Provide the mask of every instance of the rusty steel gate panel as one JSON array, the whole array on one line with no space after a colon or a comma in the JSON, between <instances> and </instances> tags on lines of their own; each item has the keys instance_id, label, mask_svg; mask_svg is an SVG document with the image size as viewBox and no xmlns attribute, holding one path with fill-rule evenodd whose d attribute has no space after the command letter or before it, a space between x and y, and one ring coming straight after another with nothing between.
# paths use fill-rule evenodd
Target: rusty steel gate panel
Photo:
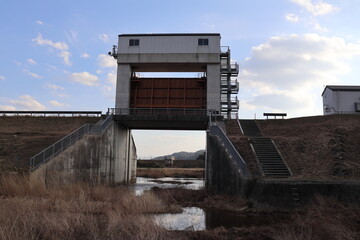
<instances>
[{"instance_id":1,"label":"rusty steel gate panel","mask_svg":"<svg viewBox=\"0 0 360 240\"><path fill-rule=\"evenodd\" d=\"M193 108L206 109L206 78L132 78L131 83L130 108Z\"/></svg>"}]
</instances>

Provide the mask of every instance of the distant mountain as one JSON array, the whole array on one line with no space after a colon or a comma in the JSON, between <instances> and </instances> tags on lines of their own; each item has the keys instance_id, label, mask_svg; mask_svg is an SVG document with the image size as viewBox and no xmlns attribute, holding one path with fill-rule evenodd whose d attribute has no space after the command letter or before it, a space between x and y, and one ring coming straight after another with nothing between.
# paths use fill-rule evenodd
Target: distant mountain
<instances>
[{"instance_id":1,"label":"distant mountain","mask_svg":"<svg viewBox=\"0 0 360 240\"><path fill-rule=\"evenodd\" d=\"M176 160L196 160L200 155L204 154L205 150L198 150L200 151L192 152L187 152L183 151L174 153L170 155L158 156L160 157L153 158L153 160L162 160L166 158L170 158L172 155L175 159Z\"/></svg>"}]
</instances>

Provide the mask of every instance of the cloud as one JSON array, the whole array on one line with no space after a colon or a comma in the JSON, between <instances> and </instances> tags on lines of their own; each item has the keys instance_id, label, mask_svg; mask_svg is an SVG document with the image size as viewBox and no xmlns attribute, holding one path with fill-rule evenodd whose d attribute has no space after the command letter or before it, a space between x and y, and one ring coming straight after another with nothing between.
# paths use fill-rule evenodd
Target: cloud
<instances>
[{"instance_id":1,"label":"cloud","mask_svg":"<svg viewBox=\"0 0 360 240\"><path fill-rule=\"evenodd\" d=\"M46 107L39 102L33 97L29 95L22 95L24 96L20 96L19 99L15 100L10 100L10 103L16 106L16 109L22 110L35 111L42 111L46 109Z\"/></svg>"},{"instance_id":2,"label":"cloud","mask_svg":"<svg viewBox=\"0 0 360 240\"><path fill-rule=\"evenodd\" d=\"M46 71L51 72L49 71L58 70L58 68L57 67L50 64L46 64L47 66L47 67Z\"/></svg>"},{"instance_id":3,"label":"cloud","mask_svg":"<svg viewBox=\"0 0 360 240\"><path fill-rule=\"evenodd\" d=\"M108 97L110 99L114 99L115 97L115 92L113 87L108 85L104 85L102 88L102 92L104 96Z\"/></svg>"},{"instance_id":4,"label":"cloud","mask_svg":"<svg viewBox=\"0 0 360 240\"><path fill-rule=\"evenodd\" d=\"M56 49L60 51L61 52L57 55L62 58L64 63L65 64L70 66L71 65L70 58L71 54L68 50L68 45L64 42L52 42L54 41L47 39L45 39L41 36L43 35L39 33L37 37L33 39L32 40L32 41L41 46L49 46Z\"/></svg>"},{"instance_id":5,"label":"cloud","mask_svg":"<svg viewBox=\"0 0 360 240\"><path fill-rule=\"evenodd\" d=\"M14 106L4 105L0 105L0 110L7 111L16 111L16 108Z\"/></svg>"},{"instance_id":6,"label":"cloud","mask_svg":"<svg viewBox=\"0 0 360 240\"><path fill-rule=\"evenodd\" d=\"M278 86L287 87L296 87L300 84L317 82L321 83L329 79L333 79L335 75L348 73L351 69L343 60L351 57L360 55L360 44L346 43L344 39L335 37L332 38L320 36L316 34L307 34L303 35L290 35L270 38L268 42L252 48L252 56L244 62L244 77L258 81L264 82Z\"/></svg>"},{"instance_id":7,"label":"cloud","mask_svg":"<svg viewBox=\"0 0 360 240\"><path fill-rule=\"evenodd\" d=\"M108 55L104 54L99 54L101 55L98 55L97 59L99 67L104 68L115 68L117 67L117 63L115 59L112 57Z\"/></svg>"},{"instance_id":8,"label":"cloud","mask_svg":"<svg viewBox=\"0 0 360 240\"><path fill-rule=\"evenodd\" d=\"M45 85L47 86L47 88L55 90L63 90L66 88L53 84L49 83Z\"/></svg>"},{"instance_id":9,"label":"cloud","mask_svg":"<svg viewBox=\"0 0 360 240\"><path fill-rule=\"evenodd\" d=\"M27 59L27 62L32 65L36 65L38 63L36 61L31 58Z\"/></svg>"},{"instance_id":10,"label":"cloud","mask_svg":"<svg viewBox=\"0 0 360 240\"><path fill-rule=\"evenodd\" d=\"M117 76L116 74L111 72L112 73L108 73L107 76L107 82L111 84L113 86L117 85L116 84Z\"/></svg>"},{"instance_id":11,"label":"cloud","mask_svg":"<svg viewBox=\"0 0 360 240\"><path fill-rule=\"evenodd\" d=\"M322 27L319 23L315 22L313 24L314 29L319 32L328 32L328 29L324 27Z\"/></svg>"},{"instance_id":12,"label":"cloud","mask_svg":"<svg viewBox=\"0 0 360 240\"><path fill-rule=\"evenodd\" d=\"M53 91L55 92L52 92L52 94L60 98L68 98L69 96L69 95L65 93L61 93L57 92Z\"/></svg>"},{"instance_id":13,"label":"cloud","mask_svg":"<svg viewBox=\"0 0 360 240\"><path fill-rule=\"evenodd\" d=\"M87 72L82 72L80 73L72 73L70 76L70 77L72 81L76 82L89 86L94 86L98 85L98 77Z\"/></svg>"},{"instance_id":14,"label":"cloud","mask_svg":"<svg viewBox=\"0 0 360 240\"><path fill-rule=\"evenodd\" d=\"M100 34L99 37L100 40L106 43L109 42L109 36L106 34Z\"/></svg>"},{"instance_id":15,"label":"cloud","mask_svg":"<svg viewBox=\"0 0 360 240\"><path fill-rule=\"evenodd\" d=\"M74 45L79 41L78 38L78 31L73 30L69 30L65 32L66 36L67 36L68 42L69 42Z\"/></svg>"},{"instance_id":16,"label":"cloud","mask_svg":"<svg viewBox=\"0 0 360 240\"><path fill-rule=\"evenodd\" d=\"M83 58L87 59L85 58L90 58L90 55L88 53L84 53L79 57Z\"/></svg>"},{"instance_id":17,"label":"cloud","mask_svg":"<svg viewBox=\"0 0 360 240\"><path fill-rule=\"evenodd\" d=\"M250 57L245 59L242 64L242 70L239 77L242 89L248 89L240 95L242 99L242 106L249 109L259 108L276 110L277 111L281 110L306 115L316 112L319 106L313 102L319 101L319 97L321 93L322 85L335 84L340 82L339 76L350 72L351 68L347 61L352 58L360 55L360 43L347 43L344 39L335 37L326 37L315 34L306 34L304 35L291 35L272 37L267 42L252 48L252 53ZM315 100L311 103L311 99Z\"/></svg>"},{"instance_id":18,"label":"cloud","mask_svg":"<svg viewBox=\"0 0 360 240\"><path fill-rule=\"evenodd\" d=\"M39 25L44 25L44 22L40 20L36 20L36 23Z\"/></svg>"},{"instance_id":19,"label":"cloud","mask_svg":"<svg viewBox=\"0 0 360 240\"><path fill-rule=\"evenodd\" d=\"M55 100L52 100L48 102L53 106L58 107L63 107L67 105L63 103L61 103Z\"/></svg>"},{"instance_id":20,"label":"cloud","mask_svg":"<svg viewBox=\"0 0 360 240\"><path fill-rule=\"evenodd\" d=\"M0 80L5 80L6 79L5 76L0 75Z\"/></svg>"},{"instance_id":21,"label":"cloud","mask_svg":"<svg viewBox=\"0 0 360 240\"><path fill-rule=\"evenodd\" d=\"M65 65L71 66L72 64L70 60L71 53L67 51L61 51L58 55L62 58Z\"/></svg>"},{"instance_id":22,"label":"cloud","mask_svg":"<svg viewBox=\"0 0 360 240\"><path fill-rule=\"evenodd\" d=\"M116 73L112 72L108 73L107 72L106 81L108 84L103 86L103 94L109 98L112 99L116 98L115 97L115 92L116 80L117 76Z\"/></svg>"},{"instance_id":23,"label":"cloud","mask_svg":"<svg viewBox=\"0 0 360 240\"><path fill-rule=\"evenodd\" d=\"M23 69L23 71L29 75L34 78L40 79L44 78L38 74L31 72L27 69Z\"/></svg>"},{"instance_id":24,"label":"cloud","mask_svg":"<svg viewBox=\"0 0 360 240\"><path fill-rule=\"evenodd\" d=\"M286 20L292 22L298 22L300 20L298 16L293 13L288 13L290 14L286 14L285 17Z\"/></svg>"},{"instance_id":25,"label":"cloud","mask_svg":"<svg viewBox=\"0 0 360 240\"><path fill-rule=\"evenodd\" d=\"M304 8L309 12L315 16L324 15L329 14L337 10L338 8L328 3L324 2L320 0L316 1L316 3L315 4L313 0L289 0L292 2Z\"/></svg>"},{"instance_id":26,"label":"cloud","mask_svg":"<svg viewBox=\"0 0 360 240\"><path fill-rule=\"evenodd\" d=\"M39 33L37 37L31 40L41 46L45 45L50 46L59 50L68 50L68 47L66 43L64 42L53 42L52 40L44 39L43 40L42 34Z\"/></svg>"}]
</instances>

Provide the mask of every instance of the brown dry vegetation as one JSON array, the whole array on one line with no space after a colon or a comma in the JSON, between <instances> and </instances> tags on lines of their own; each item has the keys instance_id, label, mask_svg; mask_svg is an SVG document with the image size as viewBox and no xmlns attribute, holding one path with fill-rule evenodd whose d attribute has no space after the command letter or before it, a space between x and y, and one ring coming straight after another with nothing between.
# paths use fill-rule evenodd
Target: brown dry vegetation
<instances>
[{"instance_id":1,"label":"brown dry vegetation","mask_svg":"<svg viewBox=\"0 0 360 240\"><path fill-rule=\"evenodd\" d=\"M137 173L135 174L139 177L161 178L164 177L174 177L193 178L204 178L205 174L205 170L200 168L137 168Z\"/></svg>"},{"instance_id":2,"label":"brown dry vegetation","mask_svg":"<svg viewBox=\"0 0 360 240\"><path fill-rule=\"evenodd\" d=\"M360 206L355 204L347 205L342 204L330 198L316 197L313 202L304 208L296 211L283 212L273 211L261 211L247 207L246 202L239 197L223 195L209 195L204 191L200 191L177 188L173 189L152 189L153 192L166 203L175 203L184 206L197 206L203 208L219 209L224 212L236 212L245 220L242 227L236 227L228 228L220 227L213 229L202 231L190 231L178 233L176 236L182 239L214 239L233 239L262 240L266 239L273 240L308 240L312 239L321 240L356 240L360 239ZM211 218L206 221L215 221Z\"/></svg>"},{"instance_id":3,"label":"brown dry vegetation","mask_svg":"<svg viewBox=\"0 0 360 240\"><path fill-rule=\"evenodd\" d=\"M58 186L54 185L50 188L46 188L41 182L13 175L14 176L2 176L0 180L0 239L117 239L169 239L169 233L155 224L148 213L170 212L179 211L179 207L172 204L166 204L150 192L140 197L136 196L126 188L120 187L113 188L106 186L92 186L82 183L78 183L66 186Z\"/></svg>"},{"instance_id":4,"label":"brown dry vegetation","mask_svg":"<svg viewBox=\"0 0 360 240\"><path fill-rule=\"evenodd\" d=\"M330 116L323 116L302 118L270 120L258 120L257 122L264 136L272 138L276 143L278 148L294 174L293 178L302 179L318 179L322 180L333 179L339 179L356 180L360 179L360 115L334 115ZM253 154L245 137L239 132L238 127L234 125L237 121L229 121L228 126L229 138L233 141L243 158L248 162L249 168L255 176L259 176L259 172L254 165L256 162Z\"/></svg>"},{"instance_id":5,"label":"brown dry vegetation","mask_svg":"<svg viewBox=\"0 0 360 240\"><path fill-rule=\"evenodd\" d=\"M41 117L19 116L2 116L0 119L0 170L3 169L28 168L30 158L47 147L86 123L94 123L98 122L100 118L96 117Z\"/></svg>"},{"instance_id":6,"label":"brown dry vegetation","mask_svg":"<svg viewBox=\"0 0 360 240\"><path fill-rule=\"evenodd\" d=\"M279 229L272 233L274 240L300 239L298 240L306 239L313 239L326 240L330 239L339 240L351 240L360 239L360 205L344 205L329 198L317 197L312 205L303 213L294 214L291 219L291 223L282 223Z\"/></svg>"},{"instance_id":7,"label":"brown dry vegetation","mask_svg":"<svg viewBox=\"0 0 360 240\"><path fill-rule=\"evenodd\" d=\"M315 178L324 179L360 179L360 115L334 115L332 116L327 116L303 118L284 120L276 120L258 121L264 135L273 138L282 154L292 170L296 178L306 178L311 179Z\"/></svg>"},{"instance_id":8,"label":"brown dry vegetation","mask_svg":"<svg viewBox=\"0 0 360 240\"><path fill-rule=\"evenodd\" d=\"M180 188L164 188L166 189L159 188L155 188L151 190L158 197L168 204L171 203L187 207L197 206L198 207L205 208L218 209L223 211L238 212L242 212L246 209L248 209L246 201L240 197L236 196L222 195L215 195L209 194L204 190L195 190Z\"/></svg>"},{"instance_id":9,"label":"brown dry vegetation","mask_svg":"<svg viewBox=\"0 0 360 240\"><path fill-rule=\"evenodd\" d=\"M124 187L92 186L88 184L80 183L59 186L55 182L50 189L34 179L29 180L26 176L9 175L0 177L0 239L54 239L160 239L243 239L250 240L261 239L282 240L295 239L299 240L314 239L323 240L336 239L355 240L360 238L360 207L356 205L344 205L329 199L317 198L315 202L306 209L297 213L261 212L246 207L246 203L241 198L222 195L209 196L203 189L199 191L182 189L155 189L147 192L142 196L135 196L131 191ZM199 206L205 208L216 208L225 211L237 212L245 217L249 216L257 221L246 222L246 226L229 228L218 227L214 229L196 232L192 231L168 231L154 224L151 213L179 212L179 205L186 206Z\"/></svg>"}]
</instances>

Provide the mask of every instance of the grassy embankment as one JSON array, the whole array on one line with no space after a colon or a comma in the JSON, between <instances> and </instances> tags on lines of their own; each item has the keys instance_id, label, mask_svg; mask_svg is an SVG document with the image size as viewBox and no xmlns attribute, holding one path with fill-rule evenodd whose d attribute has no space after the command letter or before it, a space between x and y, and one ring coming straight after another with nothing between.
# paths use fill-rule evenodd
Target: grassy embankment
<instances>
[{"instance_id":1,"label":"grassy embankment","mask_svg":"<svg viewBox=\"0 0 360 240\"><path fill-rule=\"evenodd\" d=\"M0 116L0 171L21 171L26 172L29 167L29 159L33 156L59 140L83 125L89 123L96 123L101 119L98 117L42 117L20 116Z\"/></svg>"},{"instance_id":2,"label":"grassy embankment","mask_svg":"<svg viewBox=\"0 0 360 240\"><path fill-rule=\"evenodd\" d=\"M360 223L359 219L360 209L358 205L344 205L329 199L319 198L311 205L297 212L262 212L254 209L248 208L245 201L238 197L215 195L209 195L203 190L198 191L182 189L155 189L147 192L142 196L136 196L129 189L122 187L96 186L80 183L59 186L54 184L50 187L46 187L41 183L22 176L10 175L0 177L0 239L129 239L252 239L272 239L276 240L295 239L301 240L310 239L360 239ZM229 211L236 212L253 220L244 224L247 226L227 229L221 227L215 229L196 232L192 231L168 231L156 225L151 217L152 213L176 212L180 210L180 206L199 206L205 208L217 208L224 212ZM258 221L264 218L270 221Z\"/></svg>"},{"instance_id":3,"label":"grassy embankment","mask_svg":"<svg viewBox=\"0 0 360 240\"><path fill-rule=\"evenodd\" d=\"M335 115L295 118L291 119L263 120L257 120L257 123L263 135L274 140L282 156L290 168L293 174L292 179L309 180L360 180L360 150L359 146L360 132L360 115L356 114L346 114L342 115ZM250 146L251 140L247 137L243 135L236 120L227 120L226 124L228 136L240 154L246 162L252 175L257 177L261 177L261 173L255 156Z\"/></svg>"}]
</instances>

